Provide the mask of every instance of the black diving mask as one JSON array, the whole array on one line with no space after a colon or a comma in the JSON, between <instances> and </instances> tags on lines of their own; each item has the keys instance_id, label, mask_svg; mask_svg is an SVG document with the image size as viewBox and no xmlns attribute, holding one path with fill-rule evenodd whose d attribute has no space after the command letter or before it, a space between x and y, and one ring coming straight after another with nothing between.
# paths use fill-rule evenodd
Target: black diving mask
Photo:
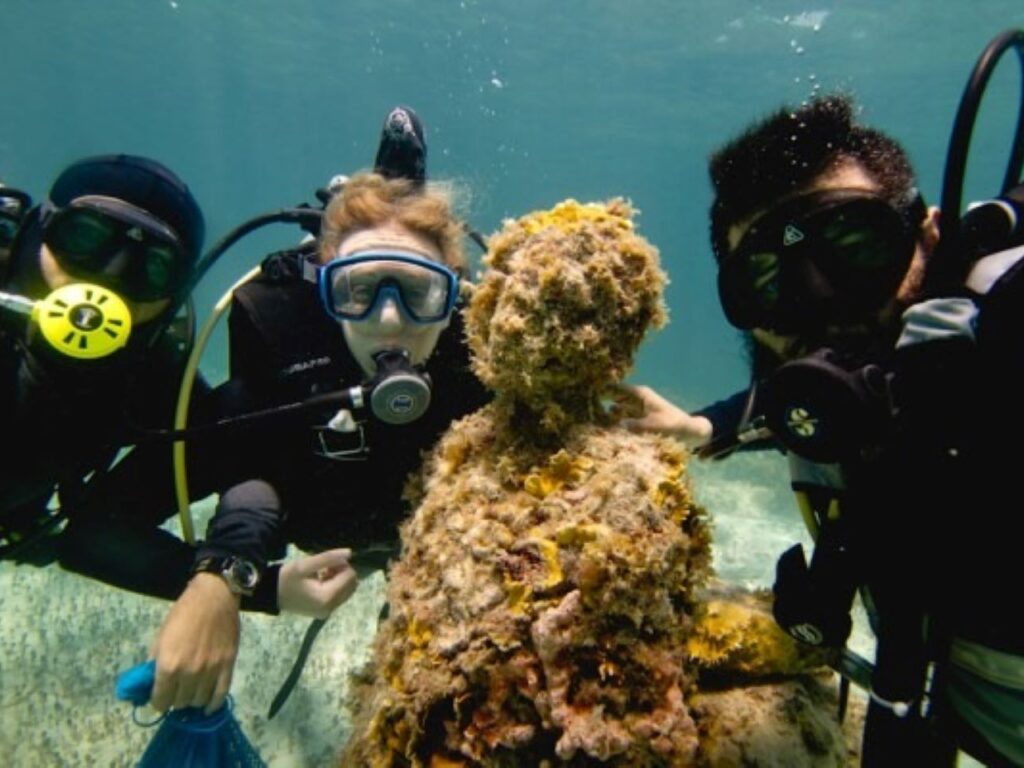
<instances>
[{"instance_id":1,"label":"black diving mask","mask_svg":"<svg viewBox=\"0 0 1024 768\"><path fill-rule=\"evenodd\" d=\"M919 194L900 210L879 196L857 189L830 189L793 197L754 221L736 248L720 260L718 279L719 296L728 321L740 329L765 328L784 334L797 334L824 326L860 323L891 301L908 269L914 253L917 234L927 210Z\"/></svg>"},{"instance_id":2,"label":"black diving mask","mask_svg":"<svg viewBox=\"0 0 1024 768\"><path fill-rule=\"evenodd\" d=\"M167 224L146 211L121 200L100 196L85 196L47 214L43 222L43 240L62 269L76 278L104 284L124 297L138 301L154 301L173 297L181 288L187 277L190 260L179 238Z\"/></svg>"}]
</instances>

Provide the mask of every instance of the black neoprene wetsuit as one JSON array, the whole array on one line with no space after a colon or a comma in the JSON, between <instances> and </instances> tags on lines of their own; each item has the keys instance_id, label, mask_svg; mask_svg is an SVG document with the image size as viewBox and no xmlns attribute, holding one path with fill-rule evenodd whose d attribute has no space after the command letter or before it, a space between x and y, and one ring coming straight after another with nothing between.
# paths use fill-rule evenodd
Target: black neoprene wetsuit
<instances>
[{"instance_id":1,"label":"black neoprene wetsuit","mask_svg":"<svg viewBox=\"0 0 1024 768\"><path fill-rule=\"evenodd\" d=\"M460 311L456 311L424 368L433 383L430 407L420 419L405 425L389 425L370 416L362 417L355 432L341 433L323 429L338 407L260 422L238 431L221 460L222 498L199 555L236 554L263 563L280 556L287 541L308 552L349 546L357 556L370 547L396 545L398 524L409 511L401 495L409 475L420 466L423 456L453 421L476 410L488 401L487 392L470 370ZM218 392L225 416L265 409L360 384L366 377L348 349L340 325L321 309L314 284L302 280L297 254L288 252L268 258L261 276L235 291L229 322L230 350L230 379ZM237 502L223 492L245 480L261 480L272 485L280 500L280 509L250 509L244 496ZM260 609L273 610L272 593L256 601ZM325 457L324 452L352 451L342 459ZM264 581L275 582L273 569Z\"/></svg>"},{"instance_id":2,"label":"black neoprene wetsuit","mask_svg":"<svg viewBox=\"0 0 1024 768\"><path fill-rule=\"evenodd\" d=\"M146 325L134 331L125 349L98 361L71 361L30 340L25 321L6 313L0 320L0 429L9 447L0 468L0 533L7 543L2 551L17 560L43 565L57 558L68 568L139 591L171 597L181 591L179 583L165 583L164 575L146 567L132 568L133 553L140 552L144 560L156 553L190 562L189 547L156 527L174 508L170 445L165 441L137 445L110 468L121 449L139 442L143 430L170 429L188 346L187 338L164 332L151 345ZM29 231L22 261L2 289L22 296L41 297L48 292L33 264L39 249L39 232ZM55 490L70 521L62 533L43 535L47 504ZM197 382L195 403L205 401L205 384ZM36 542L26 546L26 536Z\"/></svg>"},{"instance_id":3,"label":"black neoprene wetsuit","mask_svg":"<svg viewBox=\"0 0 1024 768\"><path fill-rule=\"evenodd\" d=\"M902 346L885 365L893 371L892 394L897 413L886 442L837 465L817 465L837 468L840 485L818 488L840 502L843 543L857 584L867 588L877 645L872 687L881 701L904 702L920 696L930 659L940 661L933 693L940 728L927 730L914 718L902 719L874 700L870 706L863 757L864 765L906 764L906 750L913 749L913 761L935 765L950 764L957 746L994 766L1008 763L975 729L952 712L941 688L950 643L974 643L973 658L985 660L979 649L992 649L1005 655L1024 655L1024 638L1012 617L1012 591L1018 580L1019 542L1004 529L1016 509L1019 452L1008 442L1024 428L1024 417L1017 405L1024 382L1021 325L1024 264L1023 259L986 295L972 297L983 308L967 336L954 335L940 323L934 339ZM715 434L737 428L746 395L722 400L701 412L713 422ZM795 490L814 474L798 472L816 464L790 456ZM977 693L976 711L983 712L992 703Z\"/></svg>"}]
</instances>

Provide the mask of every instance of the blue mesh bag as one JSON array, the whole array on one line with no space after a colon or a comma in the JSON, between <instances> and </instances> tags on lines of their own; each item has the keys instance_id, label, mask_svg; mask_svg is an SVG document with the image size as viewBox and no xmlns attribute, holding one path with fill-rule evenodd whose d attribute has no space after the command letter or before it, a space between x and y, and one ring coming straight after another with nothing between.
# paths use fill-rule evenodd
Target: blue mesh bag
<instances>
[{"instance_id":1,"label":"blue mesh bag","mask_svg":"<svg viewBox=\"0 0 1024 768\"><path fill-rule=\"evenodd\" d=\"M160 725L138 764L138 768L266 768L266 764L245 736L232 712L232 701L229 697L225 705L210 715L204 714L203 709L190 707L169 711L152 723L135 722L146 727ZM155 677L155 660L150 660L121 673L118 677L116 687L116 698L141 706L149 700Z\"/></svg>"}]
</instances>

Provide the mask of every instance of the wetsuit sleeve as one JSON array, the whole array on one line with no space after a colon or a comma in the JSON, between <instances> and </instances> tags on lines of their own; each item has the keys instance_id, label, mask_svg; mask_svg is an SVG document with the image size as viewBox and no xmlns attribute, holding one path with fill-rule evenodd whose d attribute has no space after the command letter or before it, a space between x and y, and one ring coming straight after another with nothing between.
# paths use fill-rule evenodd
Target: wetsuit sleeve
<instances>
[{"instance_id":1,"label":"wetsuit sleeve","mask_svg":"<svg viewBox=\"0 0 1024 768\"><path fill-rule=\"evenodd\" d=\"M269 536L258 529L255 533L245 530L216 534L221 549L195 548L159 526L176 512L171 447L167 442L141 443L108 472L95 476L85 489L80 502L70 513L70 519L58 542L58 559L64 569L134 592L170 600L177 599L188 584L197 554L235 553L263 563L258 552L248 549ZM188 442L187 473L191 499L198 500L225 486L239 474L238 452L232 450L233 438L201 438ZM200 423L219 415L230 403L219 388L211 392L201 379L196 383L194 408L189 423ZM276 613L277 568L268 568L255 596L242 600L242 609ZM216 530L212 523L207 534Z\"/></svg>"},{"instance_id":2,"label":"wetsuit sleeve","mask_svg":"<svg viewBox=\"0 0 1024 768\"><path fill-rule=\"evenodd\" d=\"M724 399L715 402L694 412L693 416L701 416L708 419L711 423L713 428L713 436L717 437L726 434L733 433L739 428L749 391L745 390L736 393Z\"/></svg>"},{"instance_id":3,"label":"wetsuit sleeve","mask_svg":"<svg viewBox=\"0 0 1024 768\"><path fill-rule=\"evenodd\" d=\"M283 536L284 513L276 491L268 482L258 479L267 475L264 464L268 440L273 440L273 426L269 421L231 430L217 444L221 470L217 479L221 498L196 553L196 560L231 555L245 558L257 565L263 575L251 602L258 611L277 612L277 578L279 567L269 563L284 556L286 543ZM248 301L244 287L236 292L229 317L229 349L231 378L214 392L215 410L220 418L229 418L263 409L271 404L266 342L260 332L255 303Z\"/></svg>"},{"instance_id":4,"label":"wetsuit sleeve","mask_svg":"<svg viewBox=\"0 0 1024 768\"><path fill-rule=\"evenodd\" d=\"M205 556L235 554L259 564L264 575L254 597L242 599L242 609L276 613L277 568L266 563L284 553L277 542L280 532L279 510L231 489L222 495L217 511L208 526L205 539L195 548L159 526L175 510L168 445L138 447L86 496L87 502L73 513L59 540L58 559L63 568L130 591L171 600L176 599L188 584L194 561ZM193 456L193 466L205 457L201 453ZM214 484L208 476L200 482Z\"/></svg>"},{"instance_id":5,"label":"wetsuit sleeve","mask_svg":"<svg viewBox=\"0 0 1024 768\"><path fill-rule=\"evenodd\" d=\"M175 600L186 584L195 549L160 526L177 511L171 444L164 440L147 440L145 433L130 433L137 444L112 468L95 473L67 509L69 521L58 542L58 560L63 568L133 592ZM157 366L136 386L151 397L138 397L128 412L129 429L170 427L181 373L180 366ZM192 498L200 499L212 491L214 468L205 455L190 443L187 455L187 472ZM190 423L205 412L209 389L200 377L195 383Z\"/></svg>"},{"instance_id":6,"label":"wetsuit sleeve","mask_svg":"<svg viewBox=\"0 0 1024 768\"><path fill-rule=\"evenodd\" d=\"M716 458L723 458L737 451L763 450L777 448L775 441L770 438L764 438L742 442L738 438L739 431L743 425L744 415L747 409L747 403L751 390L743 390L696 411L693 415L706 417L712 424L712 437L707 447L721 446L720 450L712 450L711 455ZM756 401L752 412L755 416L757 411Z\"/></svg>"},{"instance_id":7,"label":"wetsuit sleeve","mask_svg":"<svg viewBox=\"0 0 1024 768\"><path fill-rule=\"evenodd\" d=\"M134 525L126 520L108 520L102 528L93 527L79 519L70 523L62 535L60 543L60 563L65 569L132 592L169 600L177 600L189 582L197 549L161 528ZM279 566L267 566L254 596L242 598L241 609L274 614L278 612L276 591Z\"/></svg>"},{"instance_id":8,"label":"wetsuit sleeve","mask_svg":"<svg viewBox=\"0 0 1024 768\"><path fill-rule=\"evenodd\" d=\"M200 543L195 560L230 555L242 557L254 563L262 574L260 585L253 599L257 601L259 610L277 612L276 588L278 569L269 567L269 561L282 558L285 553L281 530L284 518L280 501L275 489L267 482L260 480L248 480L229 488L222 494L215 514L208 526L206 540Z\"/></svg>"}]
</instances>

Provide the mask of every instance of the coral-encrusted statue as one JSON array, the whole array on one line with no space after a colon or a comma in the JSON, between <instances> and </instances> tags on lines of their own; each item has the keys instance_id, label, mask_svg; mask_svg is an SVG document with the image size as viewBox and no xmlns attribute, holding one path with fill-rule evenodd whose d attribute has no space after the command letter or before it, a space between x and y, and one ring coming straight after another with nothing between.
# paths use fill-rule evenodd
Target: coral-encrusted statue
<instances>
[{"instance_id":1,"label":"coral-encrusted statue","mask_svg":"<svg viewBox=\"0 0 1024 768\"><path fill-rule=\"evenodd\" d=\"M702 734L715 743L713 755L726 755L732 729L712 700L701 704L708 722L696 721L691 705L701 667L741 668L748 678L808 668L769 619L760 629L772 658L761 665L736 648L758 646L732 636L749 620L749 609L718 607L702 634L695 631L695 618L707 614L698 590L710 577L710 539L705 514L691 499L681 446L667 438L633 434L615 426L601 401L627 373L646 330L664 322L663 276L655 249L634 232L630 205L619 198L603 205L571 202L509 222L491 240L484 276L470 303L467 326L477 374L495 393L494 403L454 425L437 446L409 493L417 511L402 529L403 556L390 573L390 616L379 629L372 668L356 692L354 736L342 760L346 766L556 766L560 765L673 766L703 762ZM817 740L827 742L833 731L822 726ZM793 764L816 764L799 756Z\"/></svg>"}]
</instances>

